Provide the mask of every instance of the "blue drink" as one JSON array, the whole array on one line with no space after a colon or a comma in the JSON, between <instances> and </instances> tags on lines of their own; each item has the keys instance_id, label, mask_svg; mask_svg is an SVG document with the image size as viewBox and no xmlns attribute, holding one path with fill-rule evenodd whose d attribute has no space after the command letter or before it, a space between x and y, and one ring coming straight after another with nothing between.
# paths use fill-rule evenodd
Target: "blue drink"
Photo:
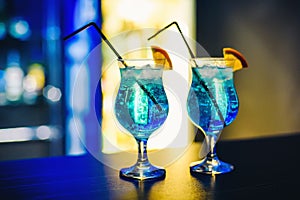
<instances>
[{"instance_id":1,"label":"blue drink","mask_svg":"<svg viewBox=\"0 0 300 200\"><path fill-rule=\"evenodd\" d=\"M198 58L192 60L192 73L193 71L192 81L187 100L187 111L190 118L193 123L204 132L207 144L210 152L208 153L206 158L200 161L192 163L189 170L193 173L215 174L226 173L233 170L233 166L218 159L215 150L215 146L219 136L223 128L231 123L237 116L239 105L237 94L233 82L233 72L231 67L234 63L234 60L225 60L222 58Z\"/></svg>"},{"instance_id":2,"label":"blue drink","mask_svg":"<svg viewBox=\"0 0 300 200\"><path fill-rule=\"evenodd\" d=\"M127 67L120 69L121 75L121 80L119 90L115 102L115 115L122 127L124 128L132 134L138 143L138 158L136 164L131 167L120 169L120 178L141 180L152 179L163 179L165 176L165 169L154 166L149 162L147 154L147 143L149 136L163 124L167 117L169 109L167 97L163 85L162 79L163 67L154 65L153 60L124 60L123 63L126 63Z\"/></svg>"},{"instance_id":3,"label":"blue drink","mask_svg":"<svg viewBox=\"0 0 300 200\"><path fill-rule=\"evenodd\" d=\"M205 84L205 86L199 83L199 77L193 76L188 98L187 109L189 115L194 124L199 126L208 134L216 134L223 129L224 125L228 125L235 119L238 112L238 107L239 107L237 94L233 82L232 69L228 67L208 66L203 66L196 68L192 68L194 74L200 74L201 77ZM205 87L209 90L215 100L217 104L217 108L213 103L211 98ZM217 110L218 108L223 117L223 120L218 114Z\"/></svg>"},{"instance_id":4,"label":"blue drink","mask_svg":"<svg viewBox=\"0 0 300 200\"><path fill-rule=\"evenodd\" d=\"M167 97L164 90L161 77L163 71L158 68L151 68L151 66L138 69L131 67L120 69L122 77L118 94L117 95L115 105L115 114L120 124L136 138L141 139L146 139L165 122L168 114L168 104ZM152 98L148 97L152 94ZM153 97L156 102L153 102Z\"/></svg>"}]
</instances>

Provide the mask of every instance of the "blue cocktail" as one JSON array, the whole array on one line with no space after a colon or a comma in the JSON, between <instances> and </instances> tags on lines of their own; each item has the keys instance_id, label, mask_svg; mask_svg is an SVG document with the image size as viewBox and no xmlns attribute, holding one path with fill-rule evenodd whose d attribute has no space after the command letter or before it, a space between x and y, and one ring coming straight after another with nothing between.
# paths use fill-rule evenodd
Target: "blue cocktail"
<instances>
[{"instance_id":1,"label":"blue cocktail","mask_svg":"<svg viewBox=\"0 0 300 200\"><path fill-rule=\"evenodd\" d=\"M153 166L149 161L147 155L147 142L150 135L160 127L165 121L167 117L169 109L167 97L163 86L162 77L163 70L161 67L154 64L153 60L124 60L127 66L126 68L120 68L121 76L121 80L119 90L115 102L115 115L120 125L133 135L137 142L139 147L138 155L138 159L135 165L131 167L121 169L120 176L124 178L141 180L163 178L165 177L165 169Z\"/></svg>"},{"instance_id":2,"label":"blue cocktail","mask_svg":"<svg viewBox=\"0 0 300 200\"><path fill-rule=\"evenodd\" d=\"M223 128L231 123L235 119L238 112L239 104L238 99L233 80L233 69L229 66L233 66L234 60L225 60L222 58L197 58L191 60L192 81L187 101L187 109L189 117L194 124L204 132L210 151L205 159L191 164L190 168L191 172L196 172L210 174L217 174L229 172L233 169L233 166L227 163L220 161L217 156L215 150L215 145Z\"/></svg>"}]
</instances>

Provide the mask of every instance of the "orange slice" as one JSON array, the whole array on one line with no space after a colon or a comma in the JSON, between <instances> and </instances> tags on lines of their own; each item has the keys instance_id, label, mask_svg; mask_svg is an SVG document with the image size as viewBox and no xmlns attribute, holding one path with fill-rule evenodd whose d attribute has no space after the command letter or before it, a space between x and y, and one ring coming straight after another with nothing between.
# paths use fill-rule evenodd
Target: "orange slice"
<instances>
[{"instance_id":1,"label":"orange slice","mask_svg":"<svg viewBox=\"0 0 300 200\"><path fill-rule=\"evenodd\" d=\"M247 68L248 66L247 62L244 56L238 51L232 48L226 47L228 48L223 48L223 53L225 60L235 59L233 60L235 60L233 68L233 71L241 70L243 68Z\"/></svg>"},{"instance_id":2,"label":"orange slice","mask_svg":"<svg viewBox=\"0 0 300 200\"><path fill-rule=\"evenodd\" d=\"M156 66L157 65L163 66L163 69L166 70L172 70L172 63L170 58L167 52L163 49L157 46L151 46L153 58L155 62Z\"/></svg>"}]
</instances>

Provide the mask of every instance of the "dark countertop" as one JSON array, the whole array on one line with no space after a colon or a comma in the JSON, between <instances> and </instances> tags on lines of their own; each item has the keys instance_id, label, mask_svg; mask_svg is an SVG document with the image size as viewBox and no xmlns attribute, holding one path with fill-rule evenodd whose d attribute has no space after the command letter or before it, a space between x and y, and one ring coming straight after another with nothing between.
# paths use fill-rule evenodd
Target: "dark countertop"
<instances>
[{"instance_id":1,"label":"dark countertop","mask_svg":"<svg viewBox=\"0 0 300 200\"><path fill-rule=\"evenodd\" d=\"M165 180L150 182L131 182L120 179L117 171L107 167L90 155L67 157L54 157L0 162L0 199L124 199L245 199L293 199L298 193L300 176L298 171L300 162L299 150L300 142L300 133L270 138L247 140L219 141L217 149L220 159L235 165L235 170L230 173L216 176L200 175L194 176L190 174L189 169L190 162L198 160L197 156L200 148L200 143L193 143L186 153L173 164L166 168L167 174Z\"/></svg>"}]
</instances>

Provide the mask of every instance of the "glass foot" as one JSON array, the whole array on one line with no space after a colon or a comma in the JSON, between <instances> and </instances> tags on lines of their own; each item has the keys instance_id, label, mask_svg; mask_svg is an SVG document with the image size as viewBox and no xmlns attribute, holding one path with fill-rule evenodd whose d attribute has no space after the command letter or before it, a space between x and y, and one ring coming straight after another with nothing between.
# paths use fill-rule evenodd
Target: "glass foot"
<instances>
[{"instance_id":1,"label":"glass foot","mask_svg":"<svg viewBox=\"0 0 300 200\"><path fill-rule=\"evenodd\" d=\"M230 172L234 169L234 166L228 163L226 163L220 160L216 157L212 158L214 159L206 158L203 160L191 163L190 166L190 172L192 173L211 174L211 175L218 174L222 174Z\"/></svg>"},{"instance_id":2,"label":"glass foot","mask_svg":"<svg viewBox=\"0 0 300 200\"><path fill-rule=\"evenodd\" d=\"M120 177L129 180L160 180L165 178L166 173L165 169L156 167L152 165L145 167L140 167L136 165L133 166L128 168L124 168L120 170Z\"/></svg>"}]
</instances>

